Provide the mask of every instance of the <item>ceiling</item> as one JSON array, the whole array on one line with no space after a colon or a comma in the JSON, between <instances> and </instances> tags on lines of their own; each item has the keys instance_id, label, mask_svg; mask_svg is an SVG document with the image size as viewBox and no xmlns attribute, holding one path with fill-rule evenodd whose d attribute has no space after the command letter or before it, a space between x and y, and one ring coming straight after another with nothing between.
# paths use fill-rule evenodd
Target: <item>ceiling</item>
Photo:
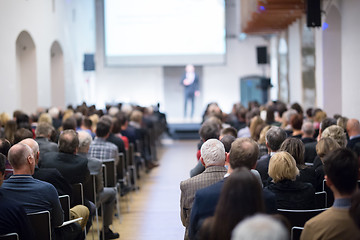
<instances>
[{"instance_id":1,"label":"ceiling","mask_svg":"<svg viewBox=\"0 0 360 240\"><path fill-rule=\"evenodd\" d=\"M268 34L275 33L281 31L285 29L292 23L298 19L305 15L305 0L246 0L242 0L242 32L249 34Z\"/></svg>"}]
</instances>

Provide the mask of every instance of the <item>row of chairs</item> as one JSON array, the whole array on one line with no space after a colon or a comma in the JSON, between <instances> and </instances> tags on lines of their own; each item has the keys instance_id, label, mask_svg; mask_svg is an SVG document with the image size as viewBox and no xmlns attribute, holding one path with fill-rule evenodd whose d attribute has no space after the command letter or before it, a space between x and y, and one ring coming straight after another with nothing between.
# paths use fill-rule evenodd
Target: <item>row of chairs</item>
<instances>
[{"instance_id":1,"label":"row of chairs","mask_svg":"<svg viewBox=\"0 0 360 240\"><path fill-rule=\"evenodd\" d=\"M41 212L29 213L28 212L27 216L32 227L35 239L48 240L52 240L52 231L50 213L49 211L39 211ZM58 196L64 213L64 221L62 225L56 228L61 228L68 225L82 220L82 217L70 220L70 198L68 195ZM0 236L0 240L18 240L19 238L18 233L11 233L4 235Z\"/></svg>"}]
</instances>

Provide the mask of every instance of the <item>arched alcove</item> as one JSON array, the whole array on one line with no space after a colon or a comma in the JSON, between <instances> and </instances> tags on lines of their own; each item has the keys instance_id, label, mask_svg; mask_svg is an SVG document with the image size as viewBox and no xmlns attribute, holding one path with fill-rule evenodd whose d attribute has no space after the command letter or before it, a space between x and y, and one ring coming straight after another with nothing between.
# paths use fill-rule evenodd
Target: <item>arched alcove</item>
<instances>
[{"instance_id":1,"label":"arched alcove","mask_svg":"<svg viewBox=\"0 0 360 240\"><path fill-rule=\"evenodd\" d=\"M333 5L326 15L326 22L328 26L327 28L323 30L323 81L324 103L324 107L330 116L336 113L342 113L342 87L341 78L342 74L341 61L341 17L338 9Z\"/></svg>"},{"instance_id":2,"label":"arched alcove","mask_svg":"<svg viewBox=\"0 0 360 240\"><path fill-rule=\"evenodd\" d=\"M51 68L51 104L52 106L63 107L65 106L65 91L64 68L64 63L63 52L61 47L58 41L54 41L52 45L50 50Z\"/></svg>"},{"instance_id":3,"label":"arched alcove","mask_svg":"<svg viewBox=\"0 0 360 240\"><path fill-rule=\"evenodd\" d=\"M22 31L18 36L16 41L17 73L17 81L20 90L19 97L20 109L28 113L35 112L37 105L37 74L36 51L36 47L34 42L30 34L26 31Z\"/></svg>"}]
</instances>

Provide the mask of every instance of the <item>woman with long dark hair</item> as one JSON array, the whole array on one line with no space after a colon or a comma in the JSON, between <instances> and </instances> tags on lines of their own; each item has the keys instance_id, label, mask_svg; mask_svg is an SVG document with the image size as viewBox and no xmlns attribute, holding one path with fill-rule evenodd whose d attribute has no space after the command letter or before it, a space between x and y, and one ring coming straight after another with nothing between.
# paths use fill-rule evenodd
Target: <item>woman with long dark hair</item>
<instances>
[{"instance_id":1,"label":"woman with long dark hair","mask_svg":"<svg viewBox=\"0 0 360 240\"><path fill-rule=\"evenodd\" d=\"M219 240L224 240L231 239L231 232L236 225L245 218L259 212L264 212L264 204L262 192L262 189L258 180L247 168L241 168L235 170L225 181L215 212L214 216L206 219L201 229L200 236L201 239Z\"/></svg>"}]
</instances>

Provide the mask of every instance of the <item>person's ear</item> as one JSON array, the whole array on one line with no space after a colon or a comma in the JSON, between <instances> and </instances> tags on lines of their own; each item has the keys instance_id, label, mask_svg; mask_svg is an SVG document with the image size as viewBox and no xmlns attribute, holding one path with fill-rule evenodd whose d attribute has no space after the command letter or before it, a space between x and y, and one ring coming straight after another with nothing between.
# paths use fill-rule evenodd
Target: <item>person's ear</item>
<instances>
[{"instance_id":1,"label":"person's ear","mask_svg":"<svg viewBox=\"0 0 360 240\"><path fill-rule=\"evenodd\" d=\"M326 185L330 188L333 184L331 180L331 178L330 180L326 174L324 177L326 181Z\"/></svg>"}]
</instances>

